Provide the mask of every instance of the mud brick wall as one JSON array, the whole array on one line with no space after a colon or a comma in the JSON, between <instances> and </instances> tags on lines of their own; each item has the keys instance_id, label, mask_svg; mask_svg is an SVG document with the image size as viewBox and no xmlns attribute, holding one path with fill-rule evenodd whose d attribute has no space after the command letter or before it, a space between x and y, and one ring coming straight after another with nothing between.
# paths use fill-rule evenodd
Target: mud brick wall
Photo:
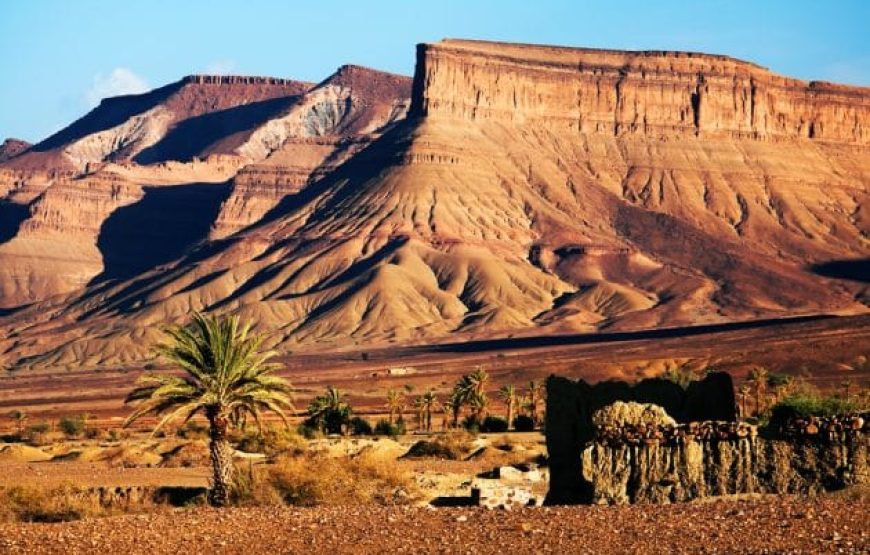
<instances>
[{"instance_id":1,"label":"mud brick wall","mask_svg":"<svg viewBox=\"0 0 870 555\"><path fill-rule=\"evenodd\" d=\"M547 504L591 503L593 497L592 484L582 476L580 455L593 436L592 414L597 410L616 401L632 401L658 404L679 422L715 420L720 421L736 421L736 403L731 377L726 372L708 374L704 379L693 382L685 389L668 380L655 378L643 380L635 384L619 381L607 381L591 385L582 380L576 381L552 375L547 381L547 405L545 423L550 469L550 491L547 497Z\"/></svg>"}]
</instances>

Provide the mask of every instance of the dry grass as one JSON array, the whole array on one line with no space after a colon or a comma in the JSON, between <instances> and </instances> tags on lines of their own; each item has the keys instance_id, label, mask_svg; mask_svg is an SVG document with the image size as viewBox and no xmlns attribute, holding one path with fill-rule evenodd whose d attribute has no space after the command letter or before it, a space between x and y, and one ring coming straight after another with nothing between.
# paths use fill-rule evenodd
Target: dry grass
<instances>
[{"instance_id":1,"label":"dry grass","mask_svg":"<svg viewBox=\"0 0 870 555\"><path fill-rule=\"evenodd\" d=\"M0 490L0 522L62 522L97 516L104 516L113 512L99 504L99 500L85 489L70 485L48 488L17 486Z\"/></svg>"},{"instance_id":2,"label":"dry grass","mask_svg":"<svg viewBox=\"0 0 870 555\"><path fill-rule=\"evenodd\" d=\"M411 447L405 457L410 458L425 458L430 457L451 460L463 460L472 452L474 447L473 443L474 437L469 433L465 431L453 431L431 439L418 441Z\"/></svg>"},{"instance_id":3,"label":"dry grass","mask_svg":"<svg viewBox=\"0 0 870 555\"><path fill-rule=\"evenodd\" d=\"M272 464L240 470L238 474L236 493L236 502L241 505L279 505L283 504L296 506L341 505L345 506L373 504L386 505L399 505L413 503L419 496L419 492L411 474L398 466L392 459L373 453L363 453L355 457L337 458L319 453L299 453L279 456Z\"/></svg>"}]
</instances>

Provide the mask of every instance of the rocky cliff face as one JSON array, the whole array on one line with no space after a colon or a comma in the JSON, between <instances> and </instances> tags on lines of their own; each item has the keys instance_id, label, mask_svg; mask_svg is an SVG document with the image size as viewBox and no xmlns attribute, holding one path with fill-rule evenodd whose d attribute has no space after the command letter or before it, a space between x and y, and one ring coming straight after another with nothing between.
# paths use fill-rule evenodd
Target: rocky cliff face
<instances>
[{"instance_id":1,"label":"rocky cliff face","mask_svg":"<svg viewBox=\"0 0 870 555\"><path fill-rule=\"evenodd\" d=\"M52 301L15 314L17 321L39 321L27 331L41 340L16 335L3 346L7 364L75 364L78 359L117 363L146 356L142 339L157 322L181 320L193 310L237 311L273 330L277 348L422 341L453 335L540 334L669 326L824 312L866 312L864 283L828 280L809 270L816 263L866 257L870 251L868 89L797 81L727 57L673 52L615 52L448 40L419 48L409 118L402 120L407 80L350 67L302 94L265 103L269 116L263 125L242 125L195 149L198 155L258 158L239 173L218 211L208 238L222 241L198 246L135 280L78 291L72 303ZM214 115L178 126L132 158L141 162L174 144L168 137L201 136ZM55 340L56 322L75 321L79 336ZM125 122L148 137L148 128Z\"/></svg>"},{"instance_id":2,"label":"rocky cliff face","mask_svg":"<svg viewBox=\"0 0 870 555\"><path fill-rule=\"evenodd\" d=\"M18 139L8 138L0 145L0 163L12 158L22 153L32 146L30 143Z\"/></svg>"},{"instance_id":3,"label":"rocky cliff face","mask_svg":"<svg viewBox=\"0 0 870 555\"><path fill-rule=\"evenodd\" d=\"M867 90L822 82L805 82L776 75L759 66L724 56L679 52L652 51L630 52L523 45L459 40L446 40L436 44L423 44L418 49L418 70L414 95L414 113L422 116L508 121L518 125L532 123L575 130L579 133L603 133L611 135L674 136L744 138L776 140L809 139L865 145L870 141L870 97Z\"/></svg>"},{"instance_id":4,"label":"rocky cliff face","mask_svg":"<svg viewBox=\"0 0 870 555\"><path fill-rule=\"evenodd\" d=\"M580 456L582 477L590 486L590 497L587 502L606 504L679 502L719 495L756 493L809 494L838 489L851 485L870 483L870 467L868 463L868 437L863 432L848 432L833 440L773 440L757 438L728 441L691 441L683 445L607 445L596 442L586 447Z\"/></svg>"},{"instance_id":5,"label":"rocky cliff face","mask_svg":"<svg viewBox=\"0 0 870 555\"><path fill-rule=\"evenodd\" d=\"M356 66L349 65L340 67L337 72L303 95L289 109L252 132L233 152L259 162L247 166L234 178L232 193L222 208L211 234L213 238L225 237L258 221L276 207L282 199L290 198L300 192L305 185L324 176L375 140L391 125L405 117L409 103L411 83L409 78Z\"/></svg>"}]
</instances>

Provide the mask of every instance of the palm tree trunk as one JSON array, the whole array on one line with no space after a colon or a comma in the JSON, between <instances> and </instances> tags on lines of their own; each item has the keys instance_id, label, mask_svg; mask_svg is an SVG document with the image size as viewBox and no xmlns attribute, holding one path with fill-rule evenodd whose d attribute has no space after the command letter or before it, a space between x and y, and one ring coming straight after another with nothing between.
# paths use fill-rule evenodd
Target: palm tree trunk
<instances>
[{"instance_id":1,"label":"palm tree trunk","mask_svg":"<svg viewBox=\"0 0 870 555\"><path fill-rule=\"evenodd\" d=\"M512 423L514 419L514 404L513 400L510 400L508 404L508 416L507 414L508 422L508 429L510 429L512 425Z\"/></svg>"},{"instance_id":2,"label":"palm tree trunk","mask_svg":"<svg viewBox=\"0 0 870 555\"><path fill-rule=\"evenodd\" d=\"M209 500L212 505L218 507L227 506L229 499L229 491L233 482L233 471L232 448L227 439L228 420L222 409L209 407L206 412L210 427L210 454L213 474L212 479L213 483L209 496Z\"/></svg>"}]
</instances>

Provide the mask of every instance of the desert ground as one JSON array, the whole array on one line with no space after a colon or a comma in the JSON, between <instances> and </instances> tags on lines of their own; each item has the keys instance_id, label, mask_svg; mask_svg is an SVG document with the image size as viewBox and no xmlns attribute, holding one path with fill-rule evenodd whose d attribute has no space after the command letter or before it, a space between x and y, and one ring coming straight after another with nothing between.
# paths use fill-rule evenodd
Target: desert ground
<instances>
[{"instance_id":1,"label":"desert ground","mask_svg":"<svg viewBox=\"0 0 870 555\"><path fill-rule=\"evenodd\" d=\"M432 387L438 394L450 389L457 377L481 365L491 374L494 387L509 383L519 385L554 374L595 382L606 379L636 380L657 375L670 367L683 367L700 371L712 368L728 370L739 382L753 366L762 365L773 371L802 376L824 390L835 390L847 378L857 387L870 382L870 366L866 358L870 350L870 315L843 317L816 317L635 332L493 339L456 343L445 342L419 346L354 348L325 352L304 352L280 358L284 368L279 374L289 378L298 391L299 407L330 384L347 393L356 411L365 415L384 415L383 396L387 389L409 387L418 394ZM106 426L119 426L129 410L122 401L143 368L127 368L113 370L8 372L0 380L0 413L25 410L33 421L87 412Z\"/></svg>"},{"instance_id":2,"label":"desert ground","mask_svg":"<svg viewBox=\"0 0 870 555\"><path fill-rule=\"evenodd\" d=\"M465 506L430 506L434 498L459 500L468 495L470 481L490 468L538 459L545 452L543 436L536 432L463 437L467 450L457 461L435 457L409 458L404 456L416 441L438 437L418 435L374 439L324 438L303 442L302 450L338 461L367 456L389 466L388 474L411 476L408 498L395 497L390 505L349 500L344 504L326 496L320 506L300 507L268 505L215 510L196 503L184 507L144 506L72 522L46 523L0 523L0 550L4 553L159 553L197 552L230 553L274 552L289 553L627 553L783 553L865 553L870 547L870 528L867 521L867 490L855 489L812 497L745 495L675 505L535 507L507 511ZM0 487L62 487L73 484L82 489L124 490L160 487L202 488L208 485L207 453L203 439L155 438L138 434L123 440L58 440L45 447L0 446ZM312 464L309 473L326 472ZM245 459L237 459L237 465L244 469Z\"/></svg>"},{"instance_id":3,"label":"desert ground","mask_svg":"<svg viewBox=\"0 0 870 555\"><path fill-rule=\"evenodd\" d=\"M870 532L866 519L866 504L830 499L778 499L635 507L569 507L526 509L510 513L467 508L352 508L203 510L132 516L55 525L0 526L0 546L6 553L177 553L181 552L242 553L262 552L327 554L342 553L567 553L866 553L870 546Z\"/></svg>"}]
</instances>

